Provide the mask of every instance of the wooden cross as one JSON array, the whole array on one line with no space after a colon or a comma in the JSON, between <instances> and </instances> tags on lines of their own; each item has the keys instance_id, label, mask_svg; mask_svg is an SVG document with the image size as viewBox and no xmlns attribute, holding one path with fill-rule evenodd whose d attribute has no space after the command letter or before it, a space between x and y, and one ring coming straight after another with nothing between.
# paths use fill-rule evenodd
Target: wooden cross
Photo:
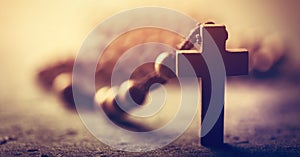
<instances>
[{"instance_id":1,"label":"wooden cross","mask_svg":"<svg viewBox=\"0 0 300 157\"><path fill-rule=\"evenodd\" d=\"M204 53L210 53L217 50L212 50L210 45L209 47L208 39L212 39L216 45L219 51L224 63L226 74L226 76L231 76L248 75L248 52L244 49L226 50L226 42L228 35L226 29L224 25L209 24L205 24L200 26L200 34L202 38L202 48L201 52L194 50L178 50L176 53L176 72L178 77L187 77L196 76L202 79L202 101L201 124L202 124L207 112L209 107L212 89L212 80L208 69L208 65L205 60ZM201 136L200 140L202 145L207 146L215 146L223 144L224 137L224 96L223 98L222 110L220 115L213 115L215 116L219 116L216 122L208 133L204 135L201 130ZM186 65L184 64L184 60L188 60L188 61L194 70L194 74L189 73L186 69ZM212 64L218 64L217 62ZM223 91L223 97L224 95L224 90ZM221 89L225 88L223 87Z\"/></svg>"}]
</instances>

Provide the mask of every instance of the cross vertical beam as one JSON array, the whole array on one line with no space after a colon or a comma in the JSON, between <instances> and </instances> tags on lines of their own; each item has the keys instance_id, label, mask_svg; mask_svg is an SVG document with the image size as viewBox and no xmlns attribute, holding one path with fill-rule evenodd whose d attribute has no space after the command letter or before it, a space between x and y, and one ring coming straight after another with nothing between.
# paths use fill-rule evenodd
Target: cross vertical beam
<instances>
[{"instance_id":1,"label":"cross vertical beam","mask_svg":"<svg viewBox=\"0 0 300 157\"><path fill-rule=\"evenodd\" d=\"M248 75L248 51L244 49L226 50L226 41L228 37L228 34L224 25L209 24L205 24L200 26L200 34L202 38L202 49L200 52L195 50L180 50L176 52L176 72L178 77L191 77L196 75L197 77L202 78L202 85L201 124L203 124L203 119L207 116L207 112L209 107L212 91L212 86L211 77L208 68L207 63L204 58L202 54L209 53L213 53L210 51L217 51L210 46L209 39L212 39L216 45L219 52L222 57L224 64L226 72L226 76L231 76ZM201 130L201 144L205 146L215 146L220 145L224 143L224 100L223 100L222 109L220 115L213 115L218 116L217 120L210 131L205 135ZM188 70L185 69L189 66L185 64L190 64L193 68L195 73L193 74ZM224 88L226 87L221 87L222 92L224 96ZM218 63L212 63L215 64L220 64ZM185 61L188 60L188 63Z\"/></svg>"}]
</instances>

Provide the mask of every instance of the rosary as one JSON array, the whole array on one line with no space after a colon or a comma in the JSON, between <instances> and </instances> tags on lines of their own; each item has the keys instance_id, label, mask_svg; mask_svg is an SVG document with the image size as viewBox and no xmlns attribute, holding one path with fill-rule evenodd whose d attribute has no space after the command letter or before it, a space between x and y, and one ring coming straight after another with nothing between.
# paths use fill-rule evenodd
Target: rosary
<instances>
[{"instance_id":1,"label":"rosary","mask_svg":"<svg viewBox=\"0 0 300 157\"><path fill-rule=\"evenodd\" d=\"M208 66L202 54L213 52L209 45L208 38L212 38L219 50L225 66L226 76L231 76L248 75L248 51L244 49L226 50L226 42L228 35L224 25L218 25L208 21L207 23L198 25L192 30L187 38L178 47L176 53L169 53L165 52L158 55L154 64L154 71L144 76L138 80L131 79L124 82L120 85L116 94L113 94L112 88L105 86L98 89L94 95L83 93L81 94L91 100L90 107L98 107L102 108L106 115L116 124L124 128L137 131L148 131L144 128L131 122L125 121L124 118L129 114L122 109L126 107L127 111L135 108L139 105L143 105L151 86L157 83L162 84L166 84L170 79L178 77L192 77L187 73L185 71L185 66L181 64L181 60L185 58L189 61L195 72L196 76L202 79L202 100L201 104L202 108L201 115L201 124L208 112L208 110L212 95L212 79L210 75ZM39 80L43 83L46 88L54 90L66 103L71 108L75 108L72 90L77 87L72 87L72 73L71 75L73 60L68 63L51 68L54 72L49 73L49 69L39 73ZM223 101L223 107L220 115L216 115L218 117L216 122L210 131L203 136L201 136L201 144L207 146L223 145L224 127L224 99ZM199 44L202 48L201 52L198 50L194 50L195 48L194 44Z\"/></svg>"}]
</instances>

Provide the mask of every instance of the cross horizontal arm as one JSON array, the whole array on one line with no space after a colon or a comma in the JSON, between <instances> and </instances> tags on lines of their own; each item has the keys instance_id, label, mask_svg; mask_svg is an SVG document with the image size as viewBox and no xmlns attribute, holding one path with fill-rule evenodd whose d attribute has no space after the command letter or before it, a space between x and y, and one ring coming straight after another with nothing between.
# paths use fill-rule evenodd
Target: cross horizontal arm
<instances>
[{"instance_id":1,"label":"cross horizontal arm","mask_svg":"<svg viewBox=\"0 0 300 157\"><path fill-rule=\"evenodd\" d=\"M222 55L226 71L227 76L232 76L247 75L248 73L248 51L245 49L228 49L227 52Z\"/></svg>"}]
</instances>

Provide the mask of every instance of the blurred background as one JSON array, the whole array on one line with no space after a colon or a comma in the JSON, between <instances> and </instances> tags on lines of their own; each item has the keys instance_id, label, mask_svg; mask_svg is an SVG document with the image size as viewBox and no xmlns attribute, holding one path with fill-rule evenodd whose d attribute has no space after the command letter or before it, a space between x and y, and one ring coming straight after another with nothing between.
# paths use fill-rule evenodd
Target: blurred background
<instances>
[{"instance_id":1,"label":"blurred background","mask_svg":"<svg viewBox=\"0 0 300 157\"><path fill-rule=\"evenodd\" d=\"M240 133L234 129L228 129L227 141L246 142L246 146L241 146L243 151L250 149L260 152L269 151L299 155L299 111L300 56L300 47L299 43L300 39L299 21L298 16L300 8L299 1L295 0L280 1L276 0L261 0L244 1L234 0L220 1L190 0L192 1L151 0L137 1L139 0L120 1L116 0L106 1L89 0L85 1L74 0L54 1L36 0L20 1L0 0L0 69L3 73L0 78L0 107L1 125L0 129L1 143L0 148L3 154L17 155L25 153L41 155L41 151L52 152L49 148L61 148L63 143L71 149L77 148L74 145L70 146L68 142L77 142L86 139L85 143L95 143L84 128L76 114L71 114L62 107L62 102L56 99L54 95L39 89L42 85L37 81L37 76L40 71L49 69L58 65L67 64L67 69L72 68L72 62L89 32L100 22L121 11L144 6L155 6L171 8L187 14L200 22L213 21L220 24L225 24L230 37L227 42L227 48L236 48L241 47L249 49L250 57L249 76L238 78L228 85L226 101L231 103L234 108L229 108L226 115L236 115L227 117L228 121L228 128L234 128L242 122L247 124L247 128L254 128L250 126L276 125L275 129L268 130L268 140L258 143L265 147L258 149L256 140L249 142L257 132L251 129ZM183 38L162 30L138 30L123 36L113 43L107 50L106 62L113 61L125 50L136 44L151 41L163 42L175 47ZM84 146L85 151L88 155L89 150L104 149L102 154L107 154L107 147L95 145L91 146ZM74 136L79 136L64 143L55 138L67 135ZM99 33L99 36L105 37L114 29L113 25L105 34ZM147 32L150 37L140 40L139 35ZM52 134L52 138L48 137L40 138L44 132ZM192 150L197 154L198 147L194 148L187 148L187 153ZM285 132L279 129L285 124L289 124ZM43 145L48 138L52 139L49 146ZM271 149L275 145L283 149L275 150ZM241 112L237 114L240 110L255 111L251 112ZM210 150L209 153L219 153L219 151ZM70 121L77 121L72 125L68 125ZM62 154L71 150L60 150ZM254 118L250 118L253 113L258 115ZM111 70L112 66L107 66L107 71ZM119 152L109 151L111 155ZM12 154L13 150L17 150L17 154ZM238 138L231 135L239 134ZM191 130L197 133L197 128ZM240 118L248 114L247 118ZM264 132L264 128L257 133ZM274 137L278 145L274 144ZM108 78L110 73L106 72ZM169 151L169 149L160 151Z\"/></svg>"}]
</instances>

